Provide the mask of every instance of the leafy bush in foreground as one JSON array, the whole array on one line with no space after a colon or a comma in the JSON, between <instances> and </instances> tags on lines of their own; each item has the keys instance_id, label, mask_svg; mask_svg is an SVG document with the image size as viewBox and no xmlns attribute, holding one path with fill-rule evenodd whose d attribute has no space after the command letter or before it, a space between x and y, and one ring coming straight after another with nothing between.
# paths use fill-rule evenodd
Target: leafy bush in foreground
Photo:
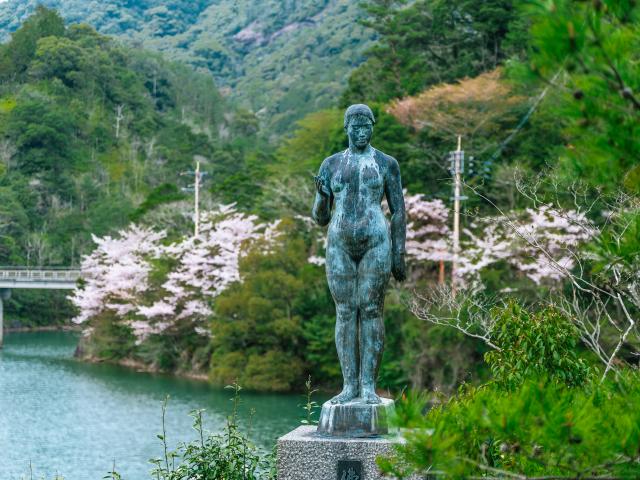
<instances>
[{"instance_id":1,"label":"leafy bush in foreground","mask_svg":"<svg viewBox=\"0 0 640 480\"><path fill-rule=\"evenodd\" d=\"M494 322L493 340L500 349L485 353L485 359L489 365L495 381L501 386L512 389L519 385L527 378L534 376L545 376L553 382L565 384L569 386L578 386L584 384L589 373L589 367L585 361L577 355L578 334L572 323L554 307L548 306L536 312L529 312L515 302L510 302L506 307L492 310L492 315Z\"/></svg>"},{"instance_id":2,"label":"leafy bush in foreground","mask_svg":"<svg viewBox=\"0 0 640 480\"><path fill-rule=\"evenodd\" d=\"M234 409L229 417L222 433L216 435L205 432L203 425L203 410L197 410L191 413L194 419L193 426L200 438L192 442L180 444L175 451L168 450L164 428L164 415L166 411L166 402L163 408L163 434L157 437L163 442L164 456L151 461L156 466L152 472L152 478L164 480L189 480L193 479L208 480L275 480L275 466L271 455L261 456L258 450L239 429L238 423L239 385L226 386L234 391Z\"/></svg>"},{"instance_id":3,"label":"leafy bush in foreground","mask_svg":"<svg viewBox=\"0 0 640 480\"><path fill-rule=\"evenodd\" d=\"M378 461L384 470L402 479L411 473L429 474L437 478L518 478L524 480L531 478L575 479L598 478L625 479L640 478L640 375L636 372L626 372L618 381L587 385L585 389L573 388L551 382L528 380L513 391L507 391L494 385L465 390L449 401L433 409L419 422L412 416L412 429L406 435L407 443L399 447L397 457Z\"/></svg>"}]
</instances>

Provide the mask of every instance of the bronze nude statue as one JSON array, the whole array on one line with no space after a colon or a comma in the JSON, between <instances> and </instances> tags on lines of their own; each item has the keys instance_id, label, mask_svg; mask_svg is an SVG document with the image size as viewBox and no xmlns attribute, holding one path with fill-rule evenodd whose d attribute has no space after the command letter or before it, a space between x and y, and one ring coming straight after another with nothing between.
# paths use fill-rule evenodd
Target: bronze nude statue
<instances>
[{"instance_id":1,"label":"bronze nude statue","mask_svg":"<svg viewBox=\"0 0 640 480\"><path fill-rule=\"evenodd\" d=\"M349 106L344 115L344 127L349 139L349 148L324 159L315 180L316 192L312 213L314 220L321 226L329 225L326 258L326 273L330 290L336 305L335 339L344 382L343 390L329 402L339 405L354 402L376 405L382 401L376 393L376 380L384 345L383 308L386 288L391 273L398 282L405 279L405 247L406 225L404 200L398 163L394 158L370 146L375 118L370 108L362 104ZM385 195L391 214L390 223L385 216L381 204Z\"/></svg>"}]
</instances>

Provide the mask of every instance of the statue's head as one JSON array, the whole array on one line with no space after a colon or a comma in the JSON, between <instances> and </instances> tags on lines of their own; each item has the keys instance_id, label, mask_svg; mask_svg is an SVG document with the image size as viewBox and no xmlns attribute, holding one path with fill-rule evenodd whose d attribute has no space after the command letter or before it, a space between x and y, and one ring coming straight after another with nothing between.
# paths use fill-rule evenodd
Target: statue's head
<instances>
[{"instance_id":1,"label":"statue's head","mask_svg":"<svg viewBox=\"0 0 640 480\"><path fill-rule=\"evenodd\" d=\"M344 127L350 141L350 145L354 145L358 148L364 148L369 144L373 131L373 126L375 123L375 118L373 112L367 105L361 104L355 104L347 108L344 117Z\"/></svg>"}]
</instances>

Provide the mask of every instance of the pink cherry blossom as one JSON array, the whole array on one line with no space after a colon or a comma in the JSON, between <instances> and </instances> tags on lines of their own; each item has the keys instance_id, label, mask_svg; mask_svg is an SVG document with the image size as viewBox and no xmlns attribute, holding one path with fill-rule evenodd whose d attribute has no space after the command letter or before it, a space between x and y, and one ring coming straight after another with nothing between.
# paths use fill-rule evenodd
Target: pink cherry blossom
<instances>
[{"instance_id":1,"label":"pink cherry blossom","mask_svg":"<svg viewBox=\"0 0 640 480\"><path fill-rule=\"evenodd\" d=\"M202 214L199 237L186 237L169 245L164 245L165 232L156 232L133 225L114 236L94 237L96 249L83 260L82 268L85 285L70 298L80 312L74 321L78 323L88 323L103 312L111 312L124 324L129 326L140 344L150 335L161 333L180 321L191 323L195 331L204 334L208 329L203 327L208 316L212 315L211 302L231 284L240 281L239 260L248 242L263 239L263 245L272 245L279 239L278 221L266 225L259 223L257 217L238 212L233 205L223 205ZM160 286L150 286L149 277L154 259L162 259L176 265L167 274Z\"/></svg>"}]
</instances>

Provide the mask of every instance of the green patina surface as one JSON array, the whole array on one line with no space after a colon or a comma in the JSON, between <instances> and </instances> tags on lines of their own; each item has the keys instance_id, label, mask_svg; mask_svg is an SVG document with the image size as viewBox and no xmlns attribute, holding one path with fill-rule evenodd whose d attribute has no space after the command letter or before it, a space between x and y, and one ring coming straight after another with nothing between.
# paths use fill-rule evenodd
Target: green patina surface
<instances>
[{"instance_id":1,"label":"green patina surface","mask_svg":"<svg viewBox=\"0 0 640 480\"><path fill-rule=\"evenodd\" d=\"M344 390L331 401L335 403L344 403L360 397L363 402L376 404L381 402L375 391L375 383L384 345L383 307L386 287L391 274L400 282L406 277L404 258L406 229L405 210L399 167L395 159L377 150L370 145L375 117L367 105L357 104L348 108L345 114L344 128L349 138L349 148L325 159L315 180L317 191L312 213L314 220L321 226L329 225L326 258L326 270L328 282L336 307L336 344L344 381ZM391 213L390 224L386 218L380 204L385 196Z\"/></svg>"}]
</instances>

